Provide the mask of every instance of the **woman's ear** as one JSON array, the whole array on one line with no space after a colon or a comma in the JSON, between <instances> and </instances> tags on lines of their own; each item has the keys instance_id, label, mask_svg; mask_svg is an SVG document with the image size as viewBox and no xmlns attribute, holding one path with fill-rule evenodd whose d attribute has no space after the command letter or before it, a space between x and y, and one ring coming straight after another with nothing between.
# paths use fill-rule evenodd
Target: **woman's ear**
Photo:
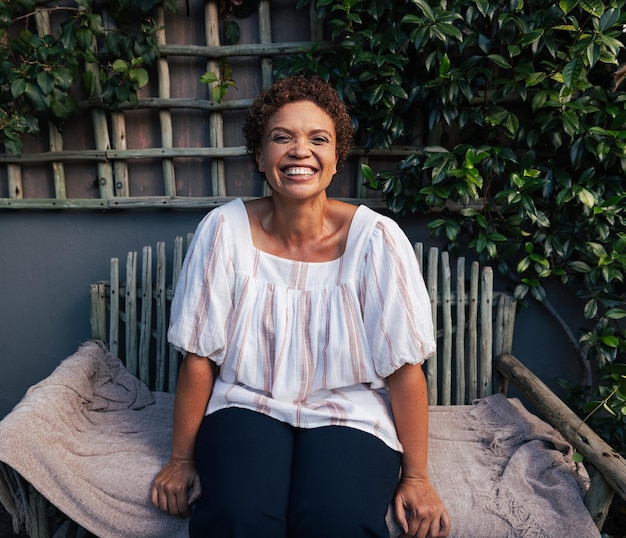
<instances>
[{"instance_id":1,"label":"woman's ear","mask_svg":"<svg viewBox=\"0 0 626 538\"><path fill-rule=\"evenodd\" d=\"M265 172L264 167L264 161L263 157L262 152L260 149L256 149L254 153L255 159L257 163L257 167L259 172L263 173Z\"/></svg>"}]
</instances>

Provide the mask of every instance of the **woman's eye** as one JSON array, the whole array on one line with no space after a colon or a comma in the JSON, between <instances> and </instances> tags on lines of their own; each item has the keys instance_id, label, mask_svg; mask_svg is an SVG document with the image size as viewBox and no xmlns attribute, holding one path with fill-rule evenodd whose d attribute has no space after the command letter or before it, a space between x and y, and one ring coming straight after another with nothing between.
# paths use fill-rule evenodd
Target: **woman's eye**
<instances>
[{"instance_id":1,"label":"woman's eye","mask_svg":"<svg viewBox=\"0 0 626 538\"><path fill-rule=\"evenodd\" d=\"M272 142L283 144L288 143L291 141L291 137L290 137L286 135L274 135L271 139Z\"/></svg>"},{"instance_id":2,"label":"woman's eye","mask_svg":"<svg viewBox=\"0 0 626 538\"><path fill-rule=\"evenodd\" d=\"M324 144L326 144L330 141L325 137L316 137L312 139L312 142L317 145Z\"/></svg>"}]
</instances>

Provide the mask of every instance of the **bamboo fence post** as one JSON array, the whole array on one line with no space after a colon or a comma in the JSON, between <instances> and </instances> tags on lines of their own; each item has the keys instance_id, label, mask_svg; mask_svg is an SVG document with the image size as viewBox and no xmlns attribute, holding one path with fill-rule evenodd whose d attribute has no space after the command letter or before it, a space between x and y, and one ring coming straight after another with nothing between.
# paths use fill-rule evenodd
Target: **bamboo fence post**
<instances>
[{"instance_id":1,"label":"bamboo fence post","mask_svg":"<svg viewBox=\"0 0 626 538\"><path fill-rule=\"evenodd\" d=\"M414 250L416 257L419 269L422 276L423 279L424 277L424 267L423 262L424 250L424 246L422 242L416 242L414 245Z\"/></svg>"},{"instance_id":2,"label":"bamboo fence post","mask_svg":"<svg viewBox=\"0 0 626 538\"><path fill-rule=\"evenodd\" d=\"M449 253L444 250L441 254L441 298L442 320L443 335L442 358L441 368L443 377L441 380L441 405L451 405L451 381L452 359L453 326L452 313L451 274L449 259Z\"/></svg>"},{"instance_id":3,"label":"bamboo fence post","mask_svg":"<svg viewBox=\"0 0 626 538\"><path fill-rule=\"evenodd\" d=\"M183 248L183 241L182 237L176 237L175 240L172 273L172 278L169 298L172 299L180 275L184 256ZM168 368L167 389L168 392L174 392L176 387L176 383L178 372L179 353L171 343L169 346Z\"/></svg>"},{"instance_id":4,"label":"bamboo fence post","mask_svg":"<svg viewBox=\"0 0 626 538\"><path fill-rule=\"evenodd\" d=\"M478 392L478 283L479 279L477 262L473 262L470 271L470 286L468 312L468 381L468 401L472 401L477 398Z\"/></svg>"},{"instance_id":5,"label":"bamboo fence post","mask_svg":"<svg viewBox=\"0 0 626 538\"><path fill-rule=\"evenodd\" d=\"M152 291L152 248L149 246L144 246L142 252L141 304L141 314L139 328L139 378L148 386L150 386L150 352L153 298Z\"/></svg>"},{"instance_id":6,"label":"bamboo fence post","mask_svg":"<svg viewBox=\"0 0 626 538\"><path fill-rule=\"evenodd\" d=\"M167 263L165 242L157 242L157 249L156 293L156 351L155 355L156 367L156 376L154 382L155 390L161 391L165 390L166 346L167 320L166 271L167 273Z\"/></svg>"},{"instance_id":7,"label":"bamboo fence post","mask_svg":"<svg viewBox=\"0 0 626 538\"><path fill-rule=\"evenodd\" d=\"M137 251L128 252L127 258L126 273L126 286L125 319L126 325L125 329L126 367L133 375L138 375L137 352Z\"/></svg>"},{"instance_id":8,"label":"bamboo fence post","mask_svg":"<svg viewBox=\"0 0 626 538\"><path fill-rule=\"evenodd\" d=\"M457 261L456 288L456 333L455 342L456 384L456 404L465 404L466 381L465 364L465 336L466 332L465 328L466 308L465 281L465 259L460 257Z\"/></svg>"},{"instance_id":9,"label":"bamboo fence post","mask_svg":"<svg viewBox=\"0 0 626 538\"><path fill-rule=\"evenodd\" d=\"M109 338L108 346L110 351L114 356L118 356L119 352L119 323L120 295L119 272L119 258L112 258L110 268L110 299L109 303L110 307Z\"/></svg>"},{"instance_id":10,"label":"bamboo fence post","mask_svg":"<svg viewBox=\"0 0 626 538\"><path fill-rule=\"evenodd\" d=\"M437 340L438 332L437 326L438 294L438 261L439 255L437 247L430 247L427 265L427 280L426 284L431 304L431 313L433 325L434 336ZM438 354L435 350L435 355L426 362L426 375L428 390L428 400L430 405L437 405L437 368Z\"/></svg>"},{"instance_id":11,"label":"bamboo fence post","mask_svg":"<svg viewBox=\"0 0 626 538\"><path fill-rule=\"evenodd\" d=\"M97 282L90 285L90 316L91 332L92 338L104 341L106 340L106 284L103 282Z\"/></svg>"},{"instance_id":12,"label":"bamboo fence post","mask_svg":"<svg viewBox=\"0 0 626 538\"><path fill-rule=\"evenodd\" d=\"M479 397L484 397L492 394L493 342L493 326L492 319L493 297L493 272L491 267L487 266L482 269L480 300L480 329L481 333L480 376Z\"/></svg>"},{"instance_id":13,"label":"bamboo fence post","mask_svg":"<svg viewBox=\"0 0 626 538\"><path fill-rule=\"evenodd\" d=\"M110 110L113 147L118 150L123 151L127 149L127 144L126 125L124 113L120 110ZM113 162L113 172L114 184L112 189L116 196L121 197L129 197L129 175L127 161L119 159ZM105 31L116 31L116 27L115 22L106 9L103 9L102 18Z\"/></svg>"},{"instance_id":14,"label":"bamboo fence post","mask_svg":"<svg viewBox=\"0 0 626 538\"><path fill-rule=\"evenodd\" d=\"M272 40L271 31L271 21L270 4L269 0L261 0L259 4L258 15L259 37L260 44L271 44ZM272 63L270 59L266 57L261 57L261 74L262 88L269 88L273 82L272 77ZM267 196L271 195L271 190L268 182L263 182L263 194Z\"/></svg>"},{"instance_id":15,"label":"bamboo fence post","mask_svg":"<svg viewBox=\"0 0 626 538\"><path fill-rule=\"evenodd\" d=\"M322 42L324 37L323 27L323 20L317 17L314 4L310 2L309 9L310 37L312 42Z\"/></svg>"}]
</instances>

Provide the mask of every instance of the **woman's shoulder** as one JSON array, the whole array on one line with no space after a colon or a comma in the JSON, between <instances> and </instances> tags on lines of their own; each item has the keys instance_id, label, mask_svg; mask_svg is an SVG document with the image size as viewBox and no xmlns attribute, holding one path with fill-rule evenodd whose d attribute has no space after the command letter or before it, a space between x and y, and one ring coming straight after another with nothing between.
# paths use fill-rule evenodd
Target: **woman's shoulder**
<instances>
[{"instance_id":1,"label":"woman's shoulder","mask_svg":"<svg viewBox=\"0 0 626 538\"><path fill-rule=\"evenodd\" d=\"M245 207L243 202L241 199L237 198L215 208L208 212L202 219L198 226L199 231L213 228L223 223L232 223L236 226L240 224L241 219L245 216Z\"/></svg>"},{"instance_id":2,"label":"woman's shoulder","mask_svg":"<svg viewBox=\"0 0 626 538\"><path fill-rule=\"evenodd\" d=\"M245 214L245 208L241 199L235 199L213 209L207 213L197 225L190 248L200 248L201 250L212 249L217 245L225 246L234 242L230 239L233 236L239 236Z\"/></svg>"},{"instance_id":3,"label":"woman's shoulder","mask_svg":"<svg viewBox=\"0 0 626 538\"><path fill-rule=\"evenodd\" d=\"M378 212L371 208L365 205L359 205L355 214L352 227L361 235L367 236L371 240L382 239L386 236L405 238L405 234L397 222L390 217Z\"/></svg>"}]
</instances>

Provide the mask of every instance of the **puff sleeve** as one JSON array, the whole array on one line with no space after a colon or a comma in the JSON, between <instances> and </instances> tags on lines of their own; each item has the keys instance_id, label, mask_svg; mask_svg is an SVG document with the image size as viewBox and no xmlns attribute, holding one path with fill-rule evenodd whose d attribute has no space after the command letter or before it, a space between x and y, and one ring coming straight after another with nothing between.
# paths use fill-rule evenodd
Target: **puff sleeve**
<instances>
[{"instance_id":1,"label":"puff sleeve","mask_svg":"<svg viewBox=\"0 0 626 538\"><path fill-rule=\"evenodd\" d=\"M401 228L391 219L384 217L377 222L372 234L364 265L362 297L363 318L375 368L378 375L384 379L405 364L420 364L435 352L435 341L431 313L430 299L411 244Z\"/></svg>"},{"instance_id":2,"label":"puff sleeve","mask_svg":"<svg viewBox=\"0 0 626 538\"><path fill-rule=\"evenodd\" d=\"M234 270L223 213L218 208L209 213L199 225L184 261L173 299L168 334L168 339L180 352L188 352L211 359L219 365L223 362L226 346L228 323L233 307Z\"/></svg>"}]
</instances>

